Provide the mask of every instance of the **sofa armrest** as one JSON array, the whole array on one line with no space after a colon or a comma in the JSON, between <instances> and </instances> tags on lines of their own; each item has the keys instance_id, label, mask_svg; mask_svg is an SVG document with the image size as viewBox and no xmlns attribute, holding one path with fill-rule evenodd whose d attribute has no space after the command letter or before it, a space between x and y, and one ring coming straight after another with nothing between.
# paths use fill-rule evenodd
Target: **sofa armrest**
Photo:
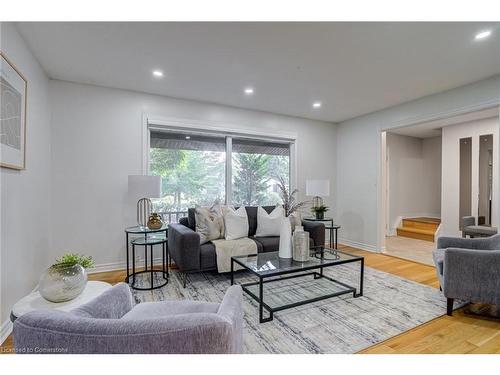
<instances>
[{"instance_id":1,"label":"sofa armrest","mask_svg":"<svg viewBox=\"0 0 500 375\"><path fill-rule=\"evenodd\" d=\"M199 234L182 224L175 223L173 224L169 224L168 233L168 250L170 255L181 271L200 270L200 238Z\"/></svg>"},{"instance_id":2,"label":"sofa armrest","mask_svg":"<svg viewBox=\"0 0 500 375\"><path fill-rule=\"evenodd\" d=\"M124 283L118 283L87 303L72 310L73 314L84 317L100 319L119 319L133 308L134 302L129 286Z\"/></svg>"},{"instance_id":3,"label":"sofa armrest","mask_svg":"<svg viewBox=\"0 0 500 375\"><path fill-rule=\"evenodd\" d=\"M468 238L446 237L439 237L437 241L437 249L456 248L468 249L489 250L493 250L497 249L500 250L500 234L498 234L493 236L484 238Z\"/></svg>"},{"instance_id":4,"label":"sofa armrest","mask_svg":"<svg viewBox=\"0 0 500 375\"><path fill-rule=\"evenodd\" d=\"M455 248L448 248L445 253L444 258L443 281L443 293L448 298L455 298L467 301L474 301L495 304L500 304L500 250L475 250Z\"/></svg>"},{"instance_id":5,"label":"sofa armrest","mask_svg":"<svg viewBox=\"0 0 500 375\"><path fill-rule=\"evenodd\" d=\"M230 321L232 325L233 344L232 353L243 353L243 311L242 306L243 302L242 295L242 288L238 285L232 285L227 291L218 309L218 315Z\"/></svg>"},{"instance_id":6,"label":"sofa armrest","mask_svg":"<svg viewBox=\"0 0 500 375\"><path fill-rule=\"evenodd\" d=\"M310 238L312 238L315 246L324 246L325 242L325 226L322 222L318 222L306 220L302 220L302 224L304 228L305 231L309 232Z\"/></svg>"}]
</instances>

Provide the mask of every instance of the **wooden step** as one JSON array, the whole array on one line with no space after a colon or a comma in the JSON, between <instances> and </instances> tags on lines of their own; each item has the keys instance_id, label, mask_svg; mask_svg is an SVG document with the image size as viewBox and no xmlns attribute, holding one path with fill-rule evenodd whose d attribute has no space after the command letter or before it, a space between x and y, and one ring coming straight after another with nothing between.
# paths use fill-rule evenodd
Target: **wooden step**
<instances>
[{"instance_id":1,"label":"wooden step","mask_svg":"<svg viewBox=\"0 0 500 375\"><path fill-rule=\"evenodd\" d=\"M411 238L428 241L434 242L434 240L435 230L422 229L411 227L398 227L397 230L397 234L398 236Z\"/></svg>"},{"instance_id":2,"label":"wooden step","mask_svg":"<svg viewBox=\"0 0 500 375\"><path fill-rule=\"evenodd\" d=\"M420 218L404 218L402 221L402 226L405 228L411 228L434 231L434 234L440 224L440 219L432 218L418 217Z\"/></svg>"}]
</instances>

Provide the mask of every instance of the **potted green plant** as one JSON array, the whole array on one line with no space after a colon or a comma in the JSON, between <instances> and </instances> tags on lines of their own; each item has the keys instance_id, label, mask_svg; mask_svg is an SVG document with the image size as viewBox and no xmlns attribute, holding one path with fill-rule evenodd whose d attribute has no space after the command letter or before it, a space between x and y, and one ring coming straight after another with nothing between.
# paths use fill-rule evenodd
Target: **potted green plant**
<instances>
[{"instance_id":1,"label":"potted green plant","mask_svg":"<svg viewBox=\"0 0 500 375\"><path fill-rule=\"evenodd\" d=\"M315 214L316 219L318 220L322 220L324 219L324 215L329 209L328 207L324 205L319 205L321 206L312 207L311 210L313 214Z\"/></svg>"},{"instance_id":2,"label":"potted green plant","mask_svg":"<svg viewBox=\"0 0 500 375\"><path fill-rule=\"evenodd\" d=\"M39 286L39 291L43 298L52 302L62 302L72 300L82 293L87 283L87 276L86 269L92 267L94 263L92 257L71 253L67 253L56 259L56 262L43 273L40 279Z\"/></svg>"}]
</instances>

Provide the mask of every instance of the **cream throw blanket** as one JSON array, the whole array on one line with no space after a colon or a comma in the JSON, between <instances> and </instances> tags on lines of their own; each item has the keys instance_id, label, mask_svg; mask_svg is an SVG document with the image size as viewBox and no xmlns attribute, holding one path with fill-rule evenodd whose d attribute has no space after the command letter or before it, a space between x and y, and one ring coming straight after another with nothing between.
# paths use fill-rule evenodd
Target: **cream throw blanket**
<instances>
[{"instance_id":1,"label":"cream throw blanket","mask_svg":"<svg viewBox=\"0 0 500 375\"><path fill-rule=\"evenodd\" d=\"M248 238L240 238L242 239L230 240L221 239L217 240L213 240L212 242L215 246L217 262L217 268L219 273L230 272L231 270L231 256L257 254L257 247L256 243L252 240ZM243 268L236 264L234 270L241 269Z\"/></svg>"}]
</instances>

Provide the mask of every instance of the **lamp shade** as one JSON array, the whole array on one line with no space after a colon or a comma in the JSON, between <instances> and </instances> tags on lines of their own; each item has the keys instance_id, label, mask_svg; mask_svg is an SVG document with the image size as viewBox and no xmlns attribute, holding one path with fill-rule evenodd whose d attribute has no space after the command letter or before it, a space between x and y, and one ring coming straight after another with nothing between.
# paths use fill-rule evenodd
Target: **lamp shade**
<instances>
[{"instance_id":1,"label":"lamp shade","mask_svg":"<svg viewBox=\"0 0 500 375\"><path fill-rule=\"evenodd\" d=\"M328 180L306 180L306 196L313 196L328 197L330 193L330 181Z\"/></svg>"},{"instance_id":2,"label":"lamp shade","mask_svg":"<svg viewBox=\"0 0 500 375\"><path fill-rule=\"evenodd\" d=\"M143 198L161 198L161 176L135 175L128 175L128 190L130 197L136 200Z\"/></svg>"}]
</instances>

